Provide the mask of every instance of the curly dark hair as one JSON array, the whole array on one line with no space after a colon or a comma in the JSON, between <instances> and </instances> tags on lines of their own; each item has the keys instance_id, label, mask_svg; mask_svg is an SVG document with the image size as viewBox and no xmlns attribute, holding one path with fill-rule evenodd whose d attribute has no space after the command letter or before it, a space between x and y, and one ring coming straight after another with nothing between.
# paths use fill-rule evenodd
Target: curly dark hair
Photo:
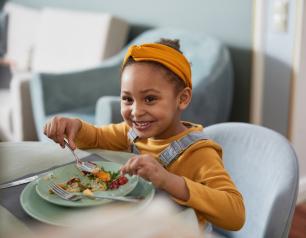
<instances>
[{"instance_id":1,"label":"curly dark hair","mask_svg":"<svg viewBox=\"0 0 306 238\"><path fill-rule=\"evenodd\" d=\"M157 43L165 45L170 47L178 51L182 54L183 54L181 50L180 49L180 40L178 39L172 39L174 40L170 39L162 38L160 40L155 43Z\"/></svg>"}]
</instances>

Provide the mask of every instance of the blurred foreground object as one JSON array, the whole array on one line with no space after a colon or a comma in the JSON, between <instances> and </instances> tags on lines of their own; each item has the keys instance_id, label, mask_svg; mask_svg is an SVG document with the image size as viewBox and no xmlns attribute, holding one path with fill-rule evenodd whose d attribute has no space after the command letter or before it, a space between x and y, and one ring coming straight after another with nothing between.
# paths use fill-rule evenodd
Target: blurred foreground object
<instances>
[{"instance_id":1,"label":"blurred foreground object","mask_svg":"<svg viewBox=\"0 0 306 238\"><path fill-rule=\"evenodd\" d=\"M183 212L182 214L166 199L160 198L155 200L147 207L132 211L129 207L117 209L116 206L107 208L102 208L98 206L94 209L90 209L85 216L83 211L81 216L67 217L64 219L73 219L74 223L73 227L65 229L56 229L56 227L41 227L35 234L26 236L18 232L8 235L14 235L15 238L21 237L25 238L42 237L47 238L51 237L64 238L70 238L87 237L96 238L100 237L117 238L125 237L126 238L160 238L164 237L187 238L203 238L203 234L197 225L192 221L188 221L188 217Z\"/></svg>"}]
</instances>

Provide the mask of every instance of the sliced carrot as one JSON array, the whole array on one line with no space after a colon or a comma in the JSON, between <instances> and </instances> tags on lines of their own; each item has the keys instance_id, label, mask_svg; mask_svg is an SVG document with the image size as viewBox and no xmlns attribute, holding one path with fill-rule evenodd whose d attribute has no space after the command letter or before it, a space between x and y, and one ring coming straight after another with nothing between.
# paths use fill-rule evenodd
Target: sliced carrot
<instances>
[{"instance_id":1,"label":"sliced carrot","mask_svg":"<svg viewBox=\"0 0 306 238\"><path fill-rule=\"evenodd\" d=\"M103 171L101 171L96 174L94 175L103 181L106 182L110 181L111 178L110 173Z\"/></svg>"}]
</instances>

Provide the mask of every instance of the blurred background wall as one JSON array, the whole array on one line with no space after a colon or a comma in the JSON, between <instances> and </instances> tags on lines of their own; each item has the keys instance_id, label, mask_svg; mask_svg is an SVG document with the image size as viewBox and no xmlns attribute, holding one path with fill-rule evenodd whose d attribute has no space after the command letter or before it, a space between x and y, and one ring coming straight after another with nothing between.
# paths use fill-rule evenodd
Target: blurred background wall
<instances>
[{"instance_id":1,"label":"blurred background wall","mask_svg":"<svg viewBox=\"0 0 306 238\"><path fill-rule=\"evenodd\" d=\"M132 26L129 37L131 39L144 30L158 26L186 28L195 31L200 31L206 33L207 35L216 37L225 43L229 47L234 65L235 81L235 93L231 119L235 121L249 121L249 115L250 91L251 68L252 24L252 7L253 1L237 0L232 1L222 0L215 1L203 0L193 0L189 1L181 0L169 0L165 1L161 0L150 1L132 0L128 1L116 0L85 0L11 0L9 1L36 8L40 8L44 6L90 11L107 12L124 19L128 21Z\"/></svg>"}]
</instances>

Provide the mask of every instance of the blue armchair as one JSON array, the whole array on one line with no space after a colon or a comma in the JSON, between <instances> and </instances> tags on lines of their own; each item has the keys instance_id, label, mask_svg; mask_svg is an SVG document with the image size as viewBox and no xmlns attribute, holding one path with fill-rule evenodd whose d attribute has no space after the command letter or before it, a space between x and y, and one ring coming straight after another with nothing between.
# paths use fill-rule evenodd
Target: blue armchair
<instances>
[{"instance_id":1,"label":"blue armchair","mask_svg":"<svg viewBox=\"0 0 306 238\"><path fill-rule=\"evenodd\" d=\"M243 195L246 209L246 222L244 226L240 231L232 232L222 230L214 228L227 237L238 238L287 238L289 233L296 202L299 182L299 171L297 158L294 150L285 137L269 129L260 126L244 123L221 123L204 128L204 133L210 138L218 142L223 148L223 158L224 164L236 185Z\"/></svg>"},{"instance_id":2,"label":"blue armchair","mask_svg":"<svg viewBox=\"0 0 306 238\"><path fill-rule=\"evenodd\" d=\"M59 74L36 74L31 82L31 93L34 117L39 138L43 140L42 128L47 119L55 114L59 114L71 117L78 117L97 125L121 121L119 106L120 84L120 66L128 46L119 53L102 64L99 67L82 71ZM204 34L169 28L158 28L142 33L128 45L156 41L162 38L180 39L182 50L192 65L193 93L193 98L190 106L184 114L184 119L197 123L208 125L228 120L231 108L233 89L233 74L232 65L229 53L226 47L217 40L208 37Z\"/></svg>"}]
</instances>

